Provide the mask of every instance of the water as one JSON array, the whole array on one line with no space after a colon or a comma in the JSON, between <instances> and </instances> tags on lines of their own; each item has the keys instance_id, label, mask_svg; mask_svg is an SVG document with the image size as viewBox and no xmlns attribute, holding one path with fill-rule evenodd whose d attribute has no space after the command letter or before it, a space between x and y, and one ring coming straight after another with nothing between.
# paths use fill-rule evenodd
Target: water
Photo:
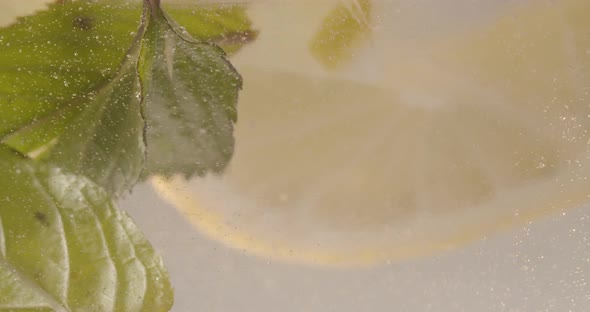
<instances>
[{"instance_id":1,"label":"water","mask_svg":"<svg viewBox=\"0 0 590 312\"><path fill-rule=\"evenodd\" d=\"M140 186L122 203L164 257L176 289L175 311L386 311L583 311L590 303L590 290L587 284L590 254L586 179L588 174L588 69L590 45L583 23L573 12L561 16L562 3L584 3L580 1L442 1L428 0L370 1L370 10L362 9L368 1L267 1L246 2L258 37L229 58L244 78L236 130L236 153L225 176L191 181ZM339 4L353 17L343 23L353 29L340 45L319 34L325 20ZM12 3L1 13L11 17L29 9ZM162 1L164 5L182 6L192 1Z\"/></svg>"}]
</instances>

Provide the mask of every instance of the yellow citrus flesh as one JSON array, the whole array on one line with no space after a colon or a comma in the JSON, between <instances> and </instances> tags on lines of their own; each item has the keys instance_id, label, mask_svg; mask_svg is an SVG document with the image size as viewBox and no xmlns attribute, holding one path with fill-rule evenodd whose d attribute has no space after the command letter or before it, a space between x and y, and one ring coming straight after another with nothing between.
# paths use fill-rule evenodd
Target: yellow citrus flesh
<instances>
[{"instance_id":1,"label":"yellow citrus flesh","mask_svg":"<svg viewBox=\"0 0 590 312\"><path fill-rule=\"evenodd\" d=\"M536 2L513 11L495 22L456 35L420 43L399 40L389 45L386 60L378 60L379 75L370 84L342 75L307 75L283 69L264 69L259 66L239 66L246 83L240 97L235 156L225 175L187 181L180 177L167 180L157 177L153 183L162 196L176 205L202 231L228 245L260 255L291 261L337 265L360 265L402 259L448 249L503 228L522 223L547 213L580 205L588 200L590 193L590 151L588 147L590 123L590 24L584 12L590 12L590 1L573 0L553 3Z\"/></svg>"}]
</instances>

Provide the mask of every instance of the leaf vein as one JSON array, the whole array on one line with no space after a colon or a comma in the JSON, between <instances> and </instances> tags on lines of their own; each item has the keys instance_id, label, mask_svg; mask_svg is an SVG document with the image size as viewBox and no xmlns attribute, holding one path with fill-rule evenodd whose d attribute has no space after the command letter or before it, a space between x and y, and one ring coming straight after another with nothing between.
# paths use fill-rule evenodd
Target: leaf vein
<instances>
[{"instance_id":1,"label":"leaf vein","mask_svg":"<svg viewBox=\"0 0 590 312\"><path fill-rule=\"evenodd\" d=\"M51 207L56 211L57 221L55 225L61 235L63 244L62 249L64 253L64 269L68 277L63 285L62 304L67 307L67 301L69 290L69 281L71 277L71 266L70 247L67 236L65 232L65 225L63 221L64 217L60 208L57 204L58 200L51 191L49 185L42 182L42 178L36 175L34 171L30 168L30 175L32 176L32 180L38 190L40 194L48 198L48 203L51 203ZM55 300L59 301L56 297Z\"/></svg>"}]
</instances>

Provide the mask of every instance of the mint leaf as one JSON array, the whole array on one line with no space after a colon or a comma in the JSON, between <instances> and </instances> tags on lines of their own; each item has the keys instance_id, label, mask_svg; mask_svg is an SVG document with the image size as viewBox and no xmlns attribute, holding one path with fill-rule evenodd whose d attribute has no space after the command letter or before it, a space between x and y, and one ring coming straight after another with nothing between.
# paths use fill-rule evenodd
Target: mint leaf
<instances>
[{"instance_id":1,"label":"mint leaf","mask_svg":"<svg viewBox=\"0 0 590 312\"><path fill-rule=\"evenodd\" d=\"M87 177L113 194L118 194L131 188L138 178L143 166L145 147L143 139L144 121L141 114L141 88L137 71L137 65L144 29L142 25L134 43L117 73L110 81L93 92L86 94L64 107L56 113L45 118L6 137L2 142L33 159L46 155L47 150L52 148L47 161L67 172Z\"/></svg>"},{"instance_id":2,"label":"mint leaf","mask_svg":"<svg viewBox=\"0 0 590 312\"><path fill-rule=\"evenodd\" d=\"M176 173L182 173L187 176L209 172L221 172L227 164L233 152L233 124L237 119L236 106L238 93L242 83L241 78L226 58L223 50L214 45L196 40L177 25L175 21L158 8L154 8L151 19L147 27L140 71L142 78L146 100L145 113L147 125L146 138L149 147L145 175L156 174L170 175Z\"/></svg>"},{"instance_id":3,"label":"mint leaf","mask_svg":"<svg viewBox=\"0 0 590 312\"><path fill-rule=\"evenodd\" d=\"M202 41L210 42L219 45L226 53L231 54L235 53L241 49L244 45L253 41L258 37L258 31L252 29L252 23L248 17L244 6L236 5L221 5L208 6L204 5L195 10L193 6L187 4L181 5L168 5L169 1L164 1L163 5L165 12L194 37Z\"/></svg>"},{"instance_id":4,"label":"mint leaf","mask_svg":"<svg viewBox=\"0 0 590 312\"><path fill-rule=\"evenodd\" d=\"M31 16L21 18L13 25L0 29L0 117L0 137L25 126L71 102L78 101L80 97L96 90L114 76L125 54L132 42L140 20L141 10L139 6L124 5L121 1L107 5L103 2L79 1L67 1L66 4L52 4L48 9Z\"/></svg>"},{"instance_id":5,"label":"mint leaf","mask_svg":"<svg viewBox=\"0 0 590 312\"><path fill-rule=\"evenodd\" d=\"M3 174L0 178L0 311L28 310L43 311L168 311L172 304L173 296L167 273L152 248L129 218L115 207L106 191L88 179L65 173L54 166L39 165L0 145L0 170Z\"/></svg>"}]
</instances>

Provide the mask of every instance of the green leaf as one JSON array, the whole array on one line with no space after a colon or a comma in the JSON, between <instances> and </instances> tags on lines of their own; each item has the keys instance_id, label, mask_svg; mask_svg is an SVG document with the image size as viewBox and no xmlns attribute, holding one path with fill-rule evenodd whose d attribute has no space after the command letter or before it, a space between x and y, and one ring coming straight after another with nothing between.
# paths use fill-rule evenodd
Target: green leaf
<instances>
[{"instance_id":1,"label":"green leaf","mask_svg":"<svg viewBox=\"0 0 590 312\"><path fill-rule=\"evenodd\" d=\"M203 6L196 9L190 5L168 5L168 1L163 1L165 12L194 37L202 41L210 42L219 45L226 53L231 54L235 53L246 44L255 40L258 35L258 31L252 29L252 23L248 17L244 6L238 5L225 5Z\"/></svg>"},{"instance_id":2,"label":"green leaf","mask_svg":"<svg viewBox=\"0 0 590 312\"><path fill-rule=\"evenodd\" d=\"M147 125L146 136L149 149L145 174L165 174L182 173L187 176L209 172L221 172L227 164L233 152L233 123L237 120L236 107L238 92L241 87L241 78L226 58L223 50L214 45L194 39L180 28L172 19L157 8L147 27L140 71L146 97L145 113Z\"/></svg>"},{"instance_id":3,"label":"green leaf","mask_svg":"<svg viewBox=\"0 0 590 312\"><path fill-rule=\"evenodd\" d=\"M367 38L370 33L371 27L371 0L355 0L353 1L343 1L337 4L324 20L321 27L312 40L310 47L313 56L327 68L334 69L342 65L353 57L355 49Z\"/></svg>"},{"instance_id":4,"label":"green leaf","mask_svg":"<svg viewBox=\"0 0 590 312\"><path fill-rule=\"evenodd\" d=\"M52 4L49 9L28 17L20 18L16 24L0 29L0 117L0 137L35 121L69 103L76 102L83 95L94 91L114 76L120 63L133 40L134 34L138 27L141 14L141 7L121 4L106 5L89 1L68 1L68 4Z\"/></svg>"},{"instance_id":5,"label":"green leaf","mask_svg":"<svg viewBox=\"0 0 590 312\"><path fill-rule=\"evenodd\" d=\"M5 138L2 142L33 159L48 155L47 161L69 173L86 176L113 194L118 194L131 188L135 183L143 167L145 155L145 147L143 138L144 122L141 111L141 88L137 71L137 65L144 29L141 25L137 38L117 73L113 78L95 91L85 94L53 114L15 132ZM47 152L51 147L51 153Z\"/></svg>"},{"instance_id":6,"label":"green leaf","mask_svg":"<svg viewBox=\"0 0 590 312\"><path fill-rule=\"evenodd\" d=\"M173 296L167 273L152 248L126 214L116 209L107 192L86 178L67 174L55 167L39 165L0 145L0 170L3 174L0 178L0 311L127 311L168 311L172 304Z\"/></svg>"}]
</instances>

